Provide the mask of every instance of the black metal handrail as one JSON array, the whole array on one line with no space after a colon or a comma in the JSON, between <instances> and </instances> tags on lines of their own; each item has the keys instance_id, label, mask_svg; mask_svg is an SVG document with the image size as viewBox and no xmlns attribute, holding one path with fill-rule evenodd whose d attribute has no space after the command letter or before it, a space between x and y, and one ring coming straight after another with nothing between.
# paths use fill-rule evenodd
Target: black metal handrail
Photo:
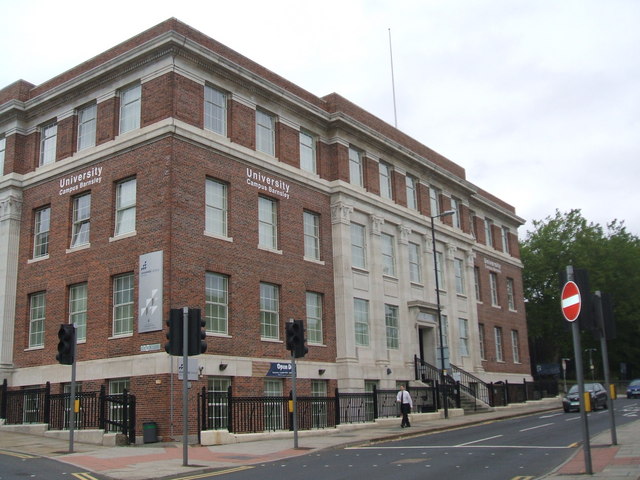
<instances>
[{"instance_id":1,"label":"black metal handrail","mask_svg":"<svg viewBox=\"0 0 640 480\"><path fill-rule=\"evenodd\" d=\"M460 382L460 387L464 392L487 405L490 405L490 400L488 384L482 380L468 372L453 364L450 365L453 377Z\"/></svg>"}]
</instances>

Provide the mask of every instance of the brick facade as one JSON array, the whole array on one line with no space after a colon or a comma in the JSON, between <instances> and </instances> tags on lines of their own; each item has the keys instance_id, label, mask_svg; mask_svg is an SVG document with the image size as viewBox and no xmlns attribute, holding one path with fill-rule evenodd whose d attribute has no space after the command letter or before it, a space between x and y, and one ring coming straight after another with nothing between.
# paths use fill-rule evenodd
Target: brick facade
<instances>
[{"instance_id":1,"label":"brick facade","mask_svg":"<svg viewBox=\"0 0 640 480\"><path fill-rule=\"evenodd\" d=\"M162 318L166 320L170 309L188 306L204 309L207 272L228 276L228 332L207 334L208 351L197 359L202 369L189 394L191 402L210 379L228 378L236 394L261 395L270 364L290 359L283 342L285 321L306 318L306 293L317 293L322 297L322 342L309 345L309 353L300 363L300 393L311 394L312 382L322 382L327 389L363 390L366 381L387 388L411 379L413 355L433 356L433 324L421 323L422 315L433 313L435 299L430 222L430 188L438 188L441 212L451 208L451 196L459 198L460 227L453 226L451 216L436 220L436 249L444 257L443 309L450 318L452 346L460 336L455 319L464 316L472 330L469 356L454 359L476 374L491 379L528 376L529 366L517 229L523 222L512 207L466 181L464 169L336 94L319 98L172 18L41 85L18 82L1 90L0 136L6 137L4 176L0 175L0 204L10 197L14 209L0 220L11 227L0 231L0 251L17 251L17 272L7 272L5 285L15 286L15 309L0 311L3 325L12 327L13 338L0 337L0 348L12 358L0 371L14 389L52 382L57 392L68 380L68 369L55 363L58 325L69 321L70 285L87 284L87 338L78 345L78 379L87 391L124 377L138 400L138 427L149 420L157 421L162 435L181 423L180 384L171 380L176 365L164 352L166 329L138 333L140 255L162 250ZM114 276L133 273L133 332L114 335ZM227 186L227 232L224 237L206 232L206 181L218 181ZM135 231L115 236L118 181L136 178ZM261 338L260 283L279 287L278 338ZM205 130L204 90L211 83L226 93L225 133ZM74 198L91 193L89 245L71 249ZM121 89L140 83L140 127L120 135ZM259 246L259 198L273 200L277 214L277 249ZM256 109L274 113L274 156L256 151ZM78 108L96 102L95 146L78 151ZM353 298L368 300L371 344L355 345ZM56 162L40 167L40 128L53 119L57 123ZM304 258L305 211L319 218L320 259ZM43 207L50 207L48 255L34 256L36 212ZM298 127L315 136L316 172L301 171ZM42 344L33 345L30 300L42 291L46 299ZM365 226L366 267L353 268L350 221ZM349 185L349 148L361 150L365 189ZM386 306L398 307L398 346L388 348L384 313ZM379 161L390 163L392 198L380 201ZM381 235L392 238L395 272L381 269ZM421 278L409 280L409 243L419 246ZM503 328L504 358L500 362L490 355L495 349L491 332L495 326ZM417 210L407 208L406 174L416 179ZM464 292L455 292L454 260L465 262ZM499 305L491 305L488 273L497 272ZM518 331L520 362L512 359L511 331ZM493 218L493 245L487 245L483 218ZM473 267L479 268L481 299L473 298ZM506 279L513 280L515 308L507 308ZM484 324L486 358L480 358L477 328ZM30 101L30 113L9 106L9 100ZM502 229L508 229L509 252L502 252ZM169 398L174 395L176 416L169 418ZM185 44L184 37L200 45L196 52ZM361 123L376 133L367 137L360 128ZM84 183L74 180L83 175L93 181ZM281 381L286 396L290 380Z\"/></svg>"}]
</instances>

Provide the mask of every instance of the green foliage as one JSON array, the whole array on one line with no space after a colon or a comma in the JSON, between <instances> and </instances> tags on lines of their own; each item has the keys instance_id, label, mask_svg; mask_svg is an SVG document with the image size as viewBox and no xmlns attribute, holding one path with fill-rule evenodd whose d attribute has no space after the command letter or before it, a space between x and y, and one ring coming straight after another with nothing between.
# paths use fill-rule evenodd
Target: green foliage
<instances>
[{"instance_id":1,"label":"green foliage","mask_svg":"<svg viewBox=\"0 0 640 480\"><path fill-rule=\"evenodd\" d=\"M576 209L564 214L556 210L555 216L533 222L535 229L527 232L525 240L521 244L521 256L524 267L523 274L524 293L526 302L529 338L531 344L532 364L558 362L561 357L574 357L569 325L563 318L560 308L560 295L562 287L559 274L569 265L589 271L591 292L600 291L610 294L613 300L617 331L616 338L608 342L609 356L612 375L617 375L620 362L632 365L636 376L640 376L640 296L635 291L640 283L640 239L626 230L623 222L613 221L604 228L597 224L590 223L582 217L581 211ZM582 333L583 348L595 347L599 349L599 342L590 332Z\"/></svg>"}]
</instances>

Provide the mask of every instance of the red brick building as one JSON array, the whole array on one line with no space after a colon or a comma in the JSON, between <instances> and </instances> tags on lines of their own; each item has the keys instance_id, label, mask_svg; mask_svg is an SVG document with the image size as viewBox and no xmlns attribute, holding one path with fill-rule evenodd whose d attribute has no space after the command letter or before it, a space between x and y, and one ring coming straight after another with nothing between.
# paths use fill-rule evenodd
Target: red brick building
<instances>
[{"instance_id":1,"label":"red brick building","mask_svg":"<svg viewBox=\"0 0 640 480\"><path fill-rule=\"evenodd\" d=\"M302 393L320 395L340 389L356 391L375 385L388 388L412 379L414 355L435 365L438 351L433 254L429 217L454 212L435 220L444 334L451 362L488 381L530 376L517 229L523 222L512 207L467 181L464 169L336 94L319 98L175 19L170 19L36 87L22 80L0 90L0 375L13 388L26 389L49 382L57 392L69 383L69 368L55 362L59 324L74 321L78 328L78 380L85 391L104 385L112 392L130 389L138 398L138 422L155 420L166 433L172 404L179 413L180 388L172 382L178 365L164 351L168 310L187 306L200 308L206 321L208 352L198 358L198 375L191 396L203 386L220 391L229 386L247 395L288 394L289 380L271 376L271 367L290 358L284 344L284 323L292 318L305 319L309 353L297 366Z\"/></svg>"}]
</instances>

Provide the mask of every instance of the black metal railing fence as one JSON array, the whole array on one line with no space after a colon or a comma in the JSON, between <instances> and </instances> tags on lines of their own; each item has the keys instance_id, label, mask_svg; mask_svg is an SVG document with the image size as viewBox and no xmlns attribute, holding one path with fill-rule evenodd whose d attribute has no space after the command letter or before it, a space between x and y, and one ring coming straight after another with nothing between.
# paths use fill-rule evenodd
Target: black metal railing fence
<instances>
[{"instance_id":1,"label":"black metal railing fence","mask_svg":"<svg viewBox=\"0 0 640 480\"><path fill-rule=\"evenodd\" d=\"M234 433L251 433L278 430L293 430L292 396L284 397L264 397L234 396L231 386L226 392L212 392L203 387L199 396L198 422L201 430L227 430ZM397 390L382 390L374 388L371 392L344 393L336 389L334 396L296 396L297 427L301 430L324 428L333 428L341 424L371 422L378 418L397 417L400 413L396 400ZM438 386L430 387L407 387L414 401L414 412L432 412L437 410Z\"/></svg>"},{"instance_id":2,"label":"black metal railing fence","mask_svg":"<svg viewBox=\"0 0 640 480\"><path fill-rule=\"evenodd\" d=\"M5 381L0 389L0 418L4 418L6 424L10 425L39 423L48 425L49 430L64 430L70 428L70 416L72 405L70 393L52 394L49 382L44 387L9 390ZM122 394L112 395L106 395L104 385L100 391L76 392L75 400L77 404L76 413L75 429L97 429L125 434L130 443L135 443L135 421L136 403L135 396L130 394L125 390Z\"/></svg>"}]
</instances>

